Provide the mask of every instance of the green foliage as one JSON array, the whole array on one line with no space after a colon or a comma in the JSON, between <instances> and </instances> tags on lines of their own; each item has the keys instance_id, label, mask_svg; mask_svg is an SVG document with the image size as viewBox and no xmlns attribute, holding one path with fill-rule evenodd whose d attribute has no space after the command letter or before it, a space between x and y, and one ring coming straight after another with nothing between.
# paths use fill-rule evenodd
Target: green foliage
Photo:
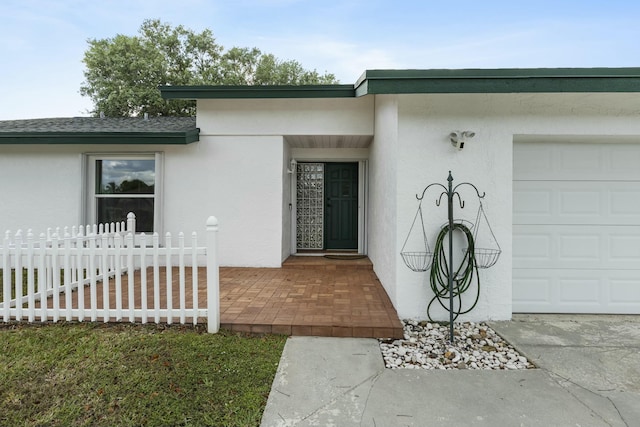
<instances>
[{"instance_id":1,"label":"green foliage","mask_svg":"<svg viewBox=\"0 0 640 427\"><path fill-rule=\"evenodd\" d=\"M80 89L80 93L91 98L94 104L93 115L103 112L108 116L136 116L146 112L153 116L195 116L195 102L186 100L163 100L158 89L162 85L283 85L324 84L338 83L334 74L321 74L314 70L305 70L299 62L293 60L283 61L270 54L262 53L259 49L234 47L226 51L216 41L210 29L197 33L180 25L173 27L158 20L145 20L136 36L117 35L113 38L88 40L89 45L83 60L86 67L85 80Z\"/></svg>"},{"instance_id":2,"label":"green foliage","mask_svg":"<svg viewBox=\"0 0 640 427\"><path fill-rule=\"evenodd\" d=\"M203 333L203 328L63 323L43 326L6 326L0 329L0 341L3 351L3 362L0 366L0 425L51 426L173 425L255 426L259 424L286 338L281 336L248 337L224 331L214 335Z\"/></svg>"}]
</instances>

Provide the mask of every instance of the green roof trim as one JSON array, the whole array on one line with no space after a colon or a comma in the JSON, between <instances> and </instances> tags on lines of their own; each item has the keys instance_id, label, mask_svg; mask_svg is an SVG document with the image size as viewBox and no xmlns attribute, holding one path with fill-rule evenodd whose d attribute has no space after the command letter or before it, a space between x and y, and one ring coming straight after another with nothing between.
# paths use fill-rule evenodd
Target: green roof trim
<instances>
[{"instance_id":1,"label":"green roof trim","mask_svg":"<svg viewBox=\"0 0 640 427\"><path fill-rule=\"evenodd\" d=\"M355 97L355 90L353 85L317 85L283 86L274 85L260 86L212 86L159 86L163 99L242 99L297 98L351 98Z\"/></svg>"},{"instance_id":2,"label":"green roof trim","mask_svg":"<svg viewBox=\"0 0 640 427\"><path fill-rule=\"evenodd\" d=\"M160 86L160 91L164 99L250 99L273 98L351 98L374 94L467 93L531 93L610 92L640 92L640 68L514 68L510 69L464 69L392 70L366 70L354 85L264 86Z\"/></svg>"},{"instance_id":3,"label":"green roof trim","mask_svg":"<svg viewBox=\"0 0 640 427\"><path fill-rule=\"evenodd\" d=\"M640 92L640 68L529 68L527 69L465 69L453 70L445 69L423 70L367 70L356 82L356 97L371 94L457 93L536 93L591 92Z\"/></svg>"},{"instance_id":4,"label":"green roof trim","mask_svg":"<svg viewBox=\"0 0 640 427\"><path fill-rule=\"evenodd\" d=\"M137 118L112 118L76 117L74 118L59 118L0 121L0 144L89 144L104 145L108 144L119 145L184 145L199 141L199 130L196 126L195 118L157 117L147 119Z\"/></svg>"},{"instance_id":5,"label":"green roof trim","mask_svg":"<svg viewBox=\"0 0 640 427\"><path fill-rule=\"evenodd\" d=\"M78 144L90 144L105 145L109 144L118 145L132 145L136 144L147 145L184 145L199 141L199 131L193 132L168 134L164 133L157 134L147 133L142 135L137 133L52 133L42 132L20 133L0 133L0 144L65 144L69 145Z\"/></svg>"}]
</instances>

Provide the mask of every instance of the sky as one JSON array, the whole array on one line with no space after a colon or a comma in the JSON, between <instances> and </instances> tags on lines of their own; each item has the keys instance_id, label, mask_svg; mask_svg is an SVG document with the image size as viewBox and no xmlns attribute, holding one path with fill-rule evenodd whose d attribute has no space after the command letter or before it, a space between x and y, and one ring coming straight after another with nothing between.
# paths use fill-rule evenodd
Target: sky
<instances>
[{"instance_id":1,"label":"sky","mask_svg":"<svg viewBox=\"0 0 640 427\"><path fill-rule=\"evenodd\" d=\"M353 84L365 70L384 69L590 67L640 67L640 3L632 0L473 1L461 0L103 0L0 0L0 120L84 116L92 109L92 102L78 93L84 78L83 56L89 39L111 38L117 34L135 35L144 19L159 19L174 26L181 25L198 32L208 27L223 47L256 47L283 60L297 60L306 68L335 74L342 84Z\"/></svg>"}]
</instances>

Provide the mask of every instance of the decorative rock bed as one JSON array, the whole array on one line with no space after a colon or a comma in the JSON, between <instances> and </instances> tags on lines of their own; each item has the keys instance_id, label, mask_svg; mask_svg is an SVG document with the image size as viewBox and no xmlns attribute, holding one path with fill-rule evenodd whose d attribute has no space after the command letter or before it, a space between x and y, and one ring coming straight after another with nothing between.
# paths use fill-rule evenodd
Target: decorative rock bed
<instances>
[{"instance_id":1,"label":"decorative rock bed","mask_svg":"<svg viewBox=\"0 0 640 427\"><path fill-rule=\"evenodd\" d=\"M439 369L443 370L462 369L507 370L532 369L536 367L519 353L486 324L469 322L454 324L455 341L453 345L448 342L449 326L423 321L403 320L404 330L404 340L380 340L380 346L386 367L392 369Z\"/></svg>"}]
</instances>

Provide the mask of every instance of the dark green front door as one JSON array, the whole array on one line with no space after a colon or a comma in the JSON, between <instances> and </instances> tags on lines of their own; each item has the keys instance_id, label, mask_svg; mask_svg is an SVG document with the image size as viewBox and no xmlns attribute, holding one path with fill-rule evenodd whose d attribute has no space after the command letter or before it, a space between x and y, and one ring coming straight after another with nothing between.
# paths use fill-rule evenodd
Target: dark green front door
<instances>
[{"instance_id":1,"label":"dark green front door","mask_svg":"<svg viewBox=\"0 0 640 427\"><path fill-rule=\"evenodd\" d=\"M327 163L325 169L325 249L331 250L358 249L358 244L358 170L358 163Z\"/></svg>"}]
</instances>

